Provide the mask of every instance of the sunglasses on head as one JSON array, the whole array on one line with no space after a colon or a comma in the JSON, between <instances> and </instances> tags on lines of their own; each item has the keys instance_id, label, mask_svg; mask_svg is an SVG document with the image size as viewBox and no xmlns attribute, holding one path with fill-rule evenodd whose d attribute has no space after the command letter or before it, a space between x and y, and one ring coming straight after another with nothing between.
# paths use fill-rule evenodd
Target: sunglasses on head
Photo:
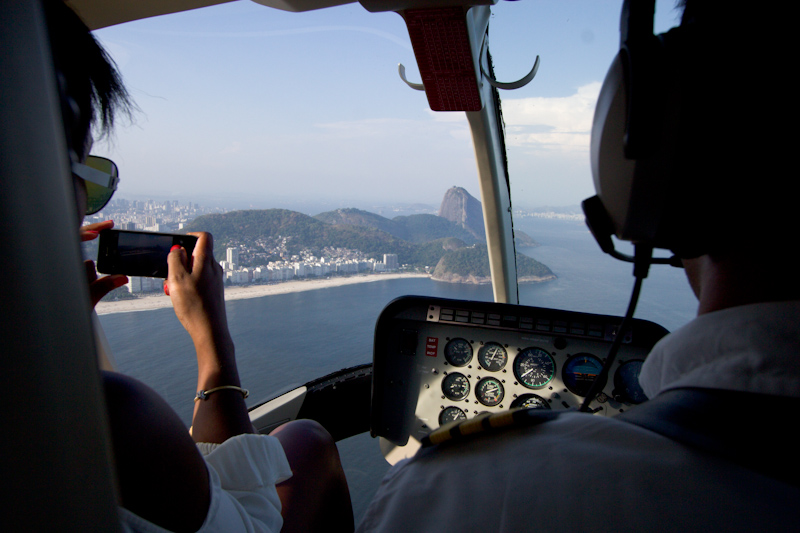
<instances>
[{"instance_id":1,"label":"sunglasses on head","mask_svg":"<svg viewBox=\"0 0 800 533\"><path fill-rule=\"evenodd\" d=\"M72 163L72 173L85 181L87 195L87 204L86 215L94 214L101 210L110 200L117 188L119 181L118 169L115 163L108 159L95 156L88 156L84 164L78 163Z\"/></svg>"}]
</instances>

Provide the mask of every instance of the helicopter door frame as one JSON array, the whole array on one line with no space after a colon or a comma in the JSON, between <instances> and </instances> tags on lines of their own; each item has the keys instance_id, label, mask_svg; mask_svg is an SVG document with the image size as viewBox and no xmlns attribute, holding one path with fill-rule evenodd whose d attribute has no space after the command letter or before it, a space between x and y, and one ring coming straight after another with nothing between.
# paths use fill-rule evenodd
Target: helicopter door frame
<instances>
[{"instance_id":1,"label":"helicopter door frame","mask_svg":"<svg viewBox=\"0 0 800 533\"><path fill-rule=\"evenodd\" d=\"M90 305L78 240L77 220L58 98L43 11L38 0L21 0L5 5L0 22L0 122L0 238L9 256L0 263L0 299L2 306L0 333L3 366L2 463L3 476L10 484L11 491L3 501L3 518L7 530L53 530L116 531L120 529L102 386L90 317Z\"/></svg>"},{"instance_id":2,"label":"helicopter door frame","mask_svg":"<svg viewBox=\"0 0 800 533\"><path fill-rule=\"evenodd\" d=\"M488 47L481 46L483 39L488 38L487 31L491 11L489 6L475 6L469 10L467 20L471 43L479 66L476 73L482 106L481 110L466 112L472 135L477 165L494 298L495 303L519 304L515 245L505 142L498 91L488 82L486 73L493 73L488 54Z\"/></svg>"}]
</instances>

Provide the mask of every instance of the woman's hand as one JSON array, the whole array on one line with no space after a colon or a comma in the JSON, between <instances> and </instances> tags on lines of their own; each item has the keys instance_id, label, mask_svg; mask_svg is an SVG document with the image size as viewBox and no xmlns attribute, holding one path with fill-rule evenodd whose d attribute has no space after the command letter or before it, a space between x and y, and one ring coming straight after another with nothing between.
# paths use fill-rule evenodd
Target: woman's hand
<instances>
[{"instance_id":1,"label":"woman's hand","mask_svg":"<svg viewBox=\"0 0 800 533\"><path fill-rule=\"evenodd\" d=\"M209 233L192 233L198 238L192 257L188 257L185 249L175 245L168 255L169 274L165 286L165 291L171 298L176 315L193 340L198 350L198 361L203 364L203 355L212 347L220 347L220 343L232 345L228 331L224 299L224 276L222 268L213 257L213 238ZM217 357L224 356L220 352Z\"/></svg>"},{"instance_id":2,"label":"woman's hand","mask_svg":"<svg viewBox=\"0 0 800 533\"><path fill-rule=\"evenodd\" d=\"M83 242L96 239L101 231L113 228L114 224L113 220L108 220L100 222L84 225L79 228L81 240Z\"/></svg>"},{"instance_id":3,"label":"woman's hand","mask_svg":"<svg viewBox=\"0 0 800 533\"><path fill-rule=\"evenodd\" d=\"M93 308L108 293L117 288L128 283L128 278L124 275L112 275L99 278L98 279L94 262L90 260L84 261L89 289ZM112 228L115 223L111 220L85 225L80 228L80 237L82 242L84 242L96 239L101 231Z\"/></svg>"}]
</instances>

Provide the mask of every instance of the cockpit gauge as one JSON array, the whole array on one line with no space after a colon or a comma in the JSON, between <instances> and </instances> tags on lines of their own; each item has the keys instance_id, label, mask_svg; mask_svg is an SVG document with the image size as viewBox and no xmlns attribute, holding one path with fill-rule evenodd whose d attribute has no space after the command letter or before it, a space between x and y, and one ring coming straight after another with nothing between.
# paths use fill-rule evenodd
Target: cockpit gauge
<instances>
[{"instance_id":1,"label":"cockpit gauge","mask_svg":"<svg viewBox=\"0 0 800 533\"><path fill-rule=\"evenodd\" d=\"M507 363L508 359L507 351L501 344L494 342L488 342L483 346L481 347L478 353L478 361L482 368L488 371L495 372L502 370Z\"/></svg>"},{"instance_id":2,"label":"cockpit gauge","mask_svg":"<svg viewBox=\"0 0 800 533\"><path fill-rule=\"evenodd\" d=\"M587 395L597 377L602 372L603 362L597 357L587 353L580 353L570 357L565 363L562 372L562 379L568 390L579 396L584 397Z\"/></svg>"},{"instance_id":3,"label":"cockpit gauge","mask_svg":"<svg viewBox=\"0 0 800 533\"><path fill-rule=\"evenodd\" d=\"M446 361L453 366L460 367L466 366L472 359L473 351L471 344L466 340L462 338L456 338L451 340L446 344L444 354Z\"/></svg>"},{"instance_id":4,"label":"cockpit gauge","mask_svg":"<svg viewBox=\"0 0 800 533\"><path fill-rule=\"evenodd\" d=\"M546 409L551 409L550 404L542 397L532 393L530 394L522 394L511 403L510 408L516 408L518 407L523 408Z\"/></svg>"},{"instance_id":5,"label":"cockpit gauge","mask_svg":"<svg viewBox=\"0 0 800 533\"><path fill-rule=\"evenodd\" d=\"M504 389L500 380L493 377L488 377L480 380L476 386L476 396L478 401L485 406L496 406L500 404L504 397Z\"/></svg>"},{"instance_id":6,"label":"cockpit gauge","mask_svg":"<svg viewBox=\"0 0 800 533\"><path fill-rule=\"evenodd\" d=\"M455 372L447 375L442 382L442 392L448 399L456 401L465 399L470 391L470 383L466 376L460 373Z\"/></svg>"},{"instance_id":7,"label":"cockpit gauge","mask_svg":"<svg viewBox=\"0 0 800 533\"><path fill-rule=\"evenodd\" d=\"M644 361L640 359L634 359L621 364L615 373L614 378L614 389L613 393L614 397L623 402L627 403L638 404L648 400L639 382L639 375Z\"/></svg>"},{"instance_id":8,"label":"cockpit gauge","mask_svg":"<svg viewBox=\"0 0 800 533\"><path fill-rule=\"evenodd\" d=\"M535 347L528 347L518 353L515 359L513 366L514 374L521 385L531 389L537 389L545 386L554 378L556 371L556 365L552 356L543 349Z\"/></svg>"},{"instance_id":9,"label":"cockpit gauge","mask_svg":"<svg viewBox=\"0 0 800 533\"><path fill-rule=\"evenodd\" d=\"M452 422L466 419L467 417L464 411L456 406L450 406L445 408L440 412L439 417L439 425L442 426L448 423Z\"/></svg>"}]
</instances>

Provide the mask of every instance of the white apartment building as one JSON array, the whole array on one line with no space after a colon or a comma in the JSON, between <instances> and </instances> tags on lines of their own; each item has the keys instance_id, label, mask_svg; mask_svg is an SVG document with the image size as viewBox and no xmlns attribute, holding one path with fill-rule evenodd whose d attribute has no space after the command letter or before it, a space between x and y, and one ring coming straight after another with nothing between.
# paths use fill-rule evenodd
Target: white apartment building
<instances>
[{"instance_id":1,"label":"white apartment building","mask_svg":"<svg viewBox=\"0 0 800 533\"><path fill-rule=\"evenodd\" d=\"M133 276L129 276L129 282L125 285L130 294L138 293L153 292L163 290L163 284L164 280L160 278L139 277Z\"/></svg>"},{"instance_id":2,"label":"white apartment building","mask_svg":"<svg viewBox=\"0 0 800 533\"><path fill-rule=\"evenodd\" d=\"M383 257L384 258L383 262L385 266L385 271L393 271L398 270L399 266L398 260L398 256L395 254L384 254Z\"/></svg>"},{"instance_id":3,"label":"white apartment building","mask_svg":"<svg viewBox=\"0 0 800 533\"><path fill-rule=\"evenodd\" d=\"M234 266L239 264L239 248L227 248L226 253L226 258L227 262L233 264Z\"/></svg>"}]
</instances>

